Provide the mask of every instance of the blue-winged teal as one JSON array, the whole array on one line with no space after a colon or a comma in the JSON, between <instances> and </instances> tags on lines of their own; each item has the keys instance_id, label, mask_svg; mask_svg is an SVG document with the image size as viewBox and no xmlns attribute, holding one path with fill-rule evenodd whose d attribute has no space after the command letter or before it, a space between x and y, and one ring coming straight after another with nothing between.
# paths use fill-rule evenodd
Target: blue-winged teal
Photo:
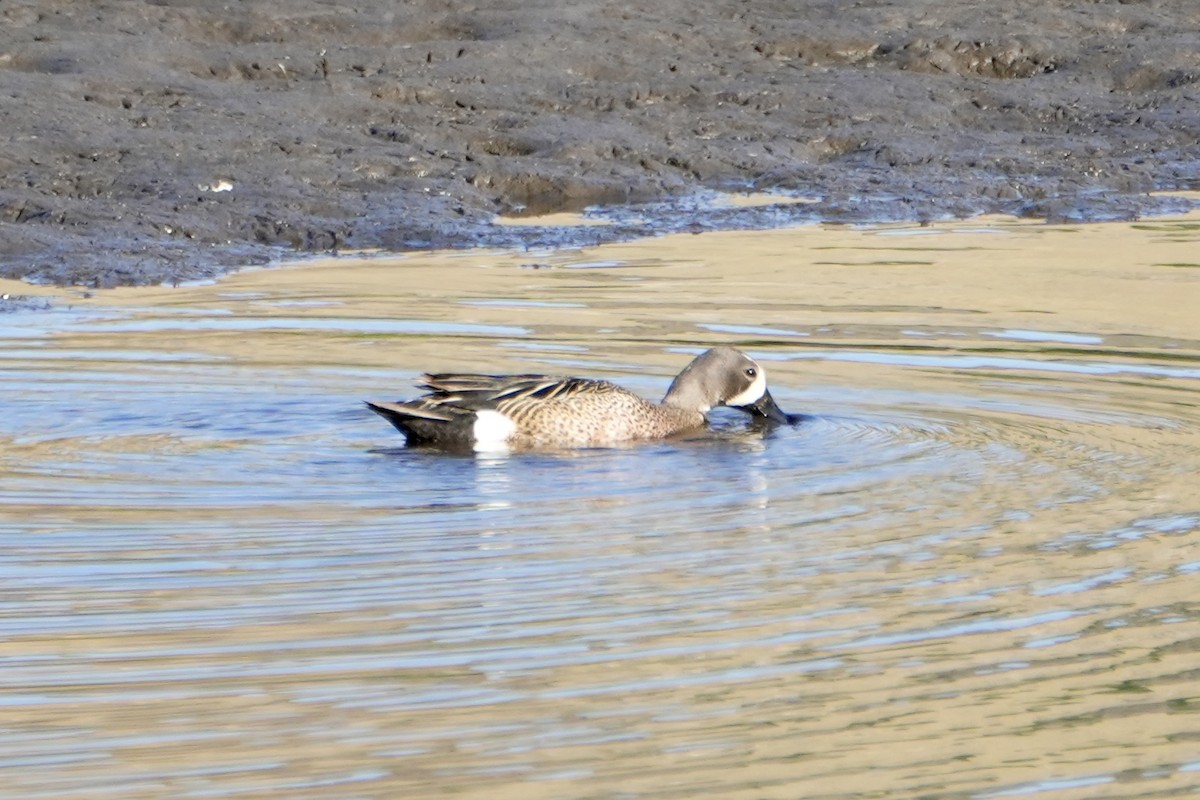
<instances>
[{"instance_id":1,"label":"blue-winged teal","mask_svg":"<svg viewBox=\"0 0 1200 800\"><path fill-rule=\"evenodd\" d=\"M665 438L704 427L708 410L716 406L731 406L779 424L792 421L776 405L767 388L765 372L751 357L732 347L715 347L698 356L675 378L661 404L652 403L608 381L539 375L425 374L420 385L430 393L405 403L367 402L368 406L406 435L407 445L480 451L607 446L637 440Z\"/></svg>"}]
</instances>

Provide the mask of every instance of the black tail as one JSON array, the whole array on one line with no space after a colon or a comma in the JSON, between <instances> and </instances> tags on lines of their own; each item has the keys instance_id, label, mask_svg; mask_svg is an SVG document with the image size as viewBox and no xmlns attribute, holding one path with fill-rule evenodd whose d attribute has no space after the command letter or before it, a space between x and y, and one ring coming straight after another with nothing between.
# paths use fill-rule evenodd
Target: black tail
<instances>
[{"instance_id":1,"label":"black tail","mask_svg":"<svg viewBox=\"0 0 1200 800\"><path fill-rule=\"evenodd\" d=\"M434 447L448 450L471 449L473 444L471 437L472 428L468 420L437 412L416 404L390 403L365 401L366 406L389 422L406 437L406 444L411 447Z\"/></svg>"}]
</instances>

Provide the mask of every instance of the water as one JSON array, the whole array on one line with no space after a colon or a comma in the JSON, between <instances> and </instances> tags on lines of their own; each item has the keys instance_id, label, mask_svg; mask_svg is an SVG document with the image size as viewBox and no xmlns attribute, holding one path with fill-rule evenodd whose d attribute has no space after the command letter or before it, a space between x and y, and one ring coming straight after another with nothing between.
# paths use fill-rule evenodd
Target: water
<instances>
[{"instance_id":1,"label":"water","mask_svg":"<svg viewBox=\"0 0 1200 800\"><path fill-rule=\"evenodd\" d=\"M1200 268L1194 219L1072 229L996 220L922 228L840 228L674 237L578 252L428 254L247 272L211 286L118 291L0 320L0 795L13 798L778 797L1076 798L1174 796L1200 787L1200 720L1195 685L1200 616L1194 593L1200 566ZM413 452L359 401L403 397L423 369L566 372L608 377L657 396L692 353L719 341L744 346L765 363L779 405L809 419L763 437L733 412L718 414L714 436L621 449L479 458Z\"/></svg>"}]
</instances>

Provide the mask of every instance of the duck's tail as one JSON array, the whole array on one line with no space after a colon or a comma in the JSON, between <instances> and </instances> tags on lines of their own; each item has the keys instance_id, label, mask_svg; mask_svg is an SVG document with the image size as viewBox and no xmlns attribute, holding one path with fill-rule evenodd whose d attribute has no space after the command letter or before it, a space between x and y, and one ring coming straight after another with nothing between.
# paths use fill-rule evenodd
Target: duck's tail
<instances>
[{"instance_id":1,"label":"duck's tail","mask_svg":"<svg viewBox=\"0 0 1200 800\"><path fill-rule=\"evenodd\" d=\"M365 401L366 406L389 422L406 437L408 446L432 446L447 449L469 448L470 442L464 431L469 431L471 427L454 424L456 418L454 414L432 408L419 402L403 403Z\"/></svg>"}]
</instances>

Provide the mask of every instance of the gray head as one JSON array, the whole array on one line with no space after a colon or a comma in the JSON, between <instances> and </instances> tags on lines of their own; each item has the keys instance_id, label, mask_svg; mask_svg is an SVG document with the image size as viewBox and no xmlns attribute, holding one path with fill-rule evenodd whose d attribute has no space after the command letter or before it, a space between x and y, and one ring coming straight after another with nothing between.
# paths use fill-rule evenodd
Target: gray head
<instances>
[{"instance_id":1,"label":"gray head","mask_svg":"<svg viewBox=\"0 0 1200 800\"><path fill-rule=\"evenodd\" d=\"M725 405L780 423L789 423L789 417L777 407L767 388L765 372L759 364L743 352L733 347L721 346L709 350L696 357L673 381L663 401L665 405L706 413L713 407Z\"/></svg>"}]
</instances>

